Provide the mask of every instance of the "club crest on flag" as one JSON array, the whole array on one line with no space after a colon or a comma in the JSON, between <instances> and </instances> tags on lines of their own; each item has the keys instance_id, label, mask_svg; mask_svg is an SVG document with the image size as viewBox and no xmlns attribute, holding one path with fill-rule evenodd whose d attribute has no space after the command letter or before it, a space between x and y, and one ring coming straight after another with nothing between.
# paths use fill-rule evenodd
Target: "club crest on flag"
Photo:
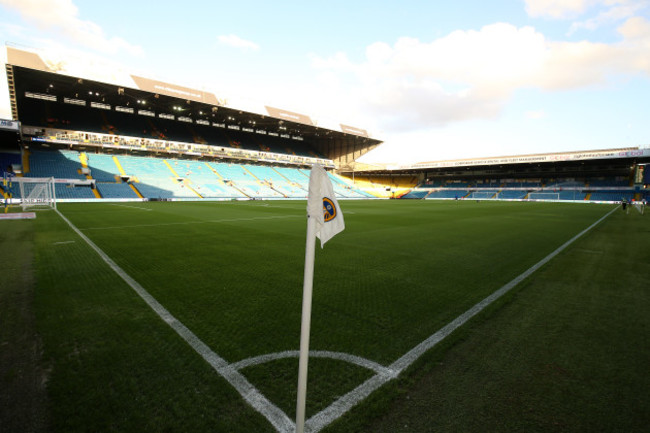
<instances>
[{"instance_id":1,"label":"club crest on flag","mask_svg":"<svg viewBox=\"0 0 650 433\"><path fill-rule=\"evenodd\" d=\"M324 218L324 222L328 222L336 218L337 214L337 210L336 206L333 201L329 198L327 197L323 197L323 206Z\"/></svg>"},{"instance_id":2,"label":"club crest on flag","mask_svg":"<svg viewBox=\"0 0 650 433\"><path fill-rule=\"evenodd\" d=\"M320 165L313 164L310 176L307 212L309 217L314 223L314 230L315 236L321 241L321 248L330 239L345 228L344 213L337 201L332 183L328 174Z\"/></svg>"}]
</instances>

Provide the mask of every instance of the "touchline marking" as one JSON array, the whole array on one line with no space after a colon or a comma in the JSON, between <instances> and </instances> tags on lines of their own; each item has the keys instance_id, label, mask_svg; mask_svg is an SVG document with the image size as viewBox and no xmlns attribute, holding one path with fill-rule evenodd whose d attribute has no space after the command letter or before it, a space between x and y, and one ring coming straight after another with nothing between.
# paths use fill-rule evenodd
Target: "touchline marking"
<instances>
[{"instance_id":1,"label":"touchline marking","mask_svg":"<svg viewBox=\"0 0 650 433\"><path fill-rule=\"evenodd\" d=\"M161 226L184 225L232 222L238 222L262 220L279 219L299 217L305 217L302 215L280 215L276 216L255 217L245 218L219 219L216 220L190 221L168 223L144 224L106 227L94 227L79 229L85 231L94 230L103 230L118 229L133 228L156 227Z\"/></svg>"},{"instance_id":2,"label":"touchline marking","mask_svg":"<svg viewBox=\"0 0 650 433\"><path fill-rule=\"evenodd\" d=\"M472 307L391 364L388 368L396 373L391 377L378 374L372 377L356 388L338 399L332 404L306 421L305 430L311 433L316 433L340 417L373 392L389 381L397 376L421 356L469 320L532 274L582 236L593 228L619 208L614 208L594 223L573 237L530 268Z\"/></svg>"},{"instance_id":3,"label":"touchline marking","mask_svg":"<svg viewBox=\"0 0 650 433\"><path fill-rule=\"evenodd\" d=\"M318 432L342 416L352 408L386 383L396 378L421 356L496 300L508 292L617 210L616 207L521 274L479 302L395 361L387 367L366 359L345 353L325 351L310 351L310 357L320 357L336 359L374 370L376 374L354 389L336 400L329 406L306 421L304 430L311 433ZM142 287L125 272L97 246L78 229L57 209L56 211L63 219L148 305L224 378L232 385L253 408L266 417L277 431L283 433L291 433L295 431L296 425L283 411L273 404L251 384L239 371L244 368L280 359L299 356L299 350L287 351L253 357L231 364L220 357L179 321ZM266 219L262 217L249 219ZM206 222L218 222L226 220Z\"/></svg>"},{"instance_id":4,"label":"touchline marking","mask_svg":"<svg viewBox=\"0 0 650 433\"><path fill-rule=\"evenodd\" d=\"M95 244L70 222L59 210L55 209L56 213L101 257L146 303L155 313L175 331L223 377L235 388L248 403L252 407L260 413L280 432L291 432L295 430L295 424L285 413L272 403L262 394L240 373L214 352L184 325L179 321L139 284L123 270Z\"/></svg>"}]
</instances>

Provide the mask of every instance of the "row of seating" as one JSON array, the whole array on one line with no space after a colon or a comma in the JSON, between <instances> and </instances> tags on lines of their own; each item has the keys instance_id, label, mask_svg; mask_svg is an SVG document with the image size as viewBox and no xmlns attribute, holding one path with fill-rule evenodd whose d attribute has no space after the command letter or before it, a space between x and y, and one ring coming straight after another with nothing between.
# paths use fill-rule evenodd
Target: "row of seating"
<instances>
[{"instance_id":1,"label":"row of seating","mask_svg":"<svg viewBox=\"0 0 650 433\"><path fill-rule=\"evenodd\" d=\"M555 192L551 191L504 190L484 189L469 190L467 189L427 189L419 188L411 191L402 197L410 199L421 199L425 198L438 199L483 199L520 200L524 199L535 200L548 200L581 201L585 200L596 201L617 201L626 200L631 201L634 197L634 192L631 190L626 190L586 191L578 189L564 190Z\"/></svg>"},{"instance_id":2,"label":"row of seating","mask_svg":"<svg viewBox=\"0 0 650 433\"><path fill-rule=\"evenodd\" d=\"M74 150L33 150L29 155L29 172L24 176L35 177L51 177L75 180L94 179L96 188L102 198L113 199L142 197L152 199L248 198L307 198L310 170L285 167L258 166L207 161L166 159L142 156L81 153ZM97 197L90 186L74 186L69 183L56 185L57 198L76 198L91 199ZM339 177L329 174L337 197L354 198L372 197Z\"/></svg>"},{"instance_id":3,"label":"row of seating","mask_svg":"<svg viewBox=\"0 0 650 433\"><path fill-rule=\"evenodd\" d=\"M471 189L475 188L486 189L516 188L527 189L554 188L574 188L581 189L607 187L630 187L630 180L626 178L616 177L603 177L575 180L577 179L549 179L536 181L524 180L512 180L512 179L501 181L497 180L475 181L469 182L455 181L428 180L419 184L417 188L428 188Z\"/></svg>"}]
</instances>

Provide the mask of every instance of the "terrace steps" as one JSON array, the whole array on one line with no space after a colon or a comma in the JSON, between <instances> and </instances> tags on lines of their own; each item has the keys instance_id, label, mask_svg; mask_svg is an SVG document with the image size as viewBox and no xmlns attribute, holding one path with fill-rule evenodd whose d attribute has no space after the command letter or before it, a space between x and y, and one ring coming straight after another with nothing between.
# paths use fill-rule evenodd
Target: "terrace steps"
<instances>
[{"instance_id":1,"label":"terrace steps","mask_svg":"<svg viewBox=\"0 0 650 433\"><path fill-rule=\"evenodd\" d=\"M177 172L175 170L169 163L165 158L163 161L163 162L166 166L176 178L182 178L182 176L179 176Z\"/></svg>"},{"instance_id":2,"label":"terrace steps","mask_svg":"<svg viewBox=\"0 0 650 433\"><path fill-rule=\"evenodd\" d=\"M132 183L128 183L128 184L130 187L135 193L139 198L143 199L144 197L139 191Z\"/></svg>"},{"instance_id":3,"label":"terrace steps","mask_svg":"<svg viewBox=\"0 0 650 433\"><path fill-rule=\"evenodd\" d=\"M82 168L89 169L88 162L88 157L86 153L87 152L80 152L79 155L79 159L81 163ZM92 188L92 191L96 199L97 198L101 200L102 196L100 193L97 188ZM90 173L85 175L86 179L92 180L93 178L91 174Z\"/></svg>"},{"instance_id":4,"label":"terrace steps","mask_svg":"<svg viewBox=\"0 0 650 433\"><path fill-rule=\"evenodd\" d=\"M223 177L217 170L207 163L204 164L215 174L219 177L219 179L223 181Z\"/></svg>"},{"instance_id":5,"label":"terrace steps","mask_svg":"<svg viewBox=\"0 0 650 433\"><path fill-rule=\"evenodd\" d=\"M118 159L116 155L112 157L119 171L120 175L124 176L128 176L127 175L121 164Z\"/></svg>"},{"instance_id":6,"label":"terrace steps","mask_svg":"<svg viewBox=\"0 0 650 433\"><path fill-rule=\"evenodd\" d=\"M30 171L30 159L29 161L30 152L28 149L24 149L22 156L22 162L23 174L25 173L29 173Z\"/></svg>"}]
</instances>

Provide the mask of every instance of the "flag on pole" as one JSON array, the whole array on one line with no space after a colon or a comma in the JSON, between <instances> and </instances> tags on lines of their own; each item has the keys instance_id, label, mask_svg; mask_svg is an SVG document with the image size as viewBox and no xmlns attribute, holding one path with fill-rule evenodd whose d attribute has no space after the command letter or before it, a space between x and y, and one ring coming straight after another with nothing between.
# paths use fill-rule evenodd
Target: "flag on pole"
<instances>
[{"instance_id":1,"label":"flag on pole","mask_svg":"<svg viewBox=\"0 0 650 433\"><path fill-rule=\"evenodd\" d=\"M307 210L308 215L307 226L305 265L303 285L303 295L302 316L299 359L298 385L296 411L296 433L304 433L307 383L307 375L309 352L309 341L312 297L315 250L315 238L319 237L322 249L326 242L345 228L343 215L334 194L332 185L326 171L319 164L313 164L310 177Z\"/></svg>"},{"instance_id":2,"label":"flag on pole","mask_svg":"<svg viewBox=\"0 0 650 433\"><path fill-rule=\"evenodd\" d=\"M319 164L314 164L312 167L309 184L309 191L307 211L310 219L314 219L316 228L315 232L320 241L322 249L326 242L345 228L344 218L341 210L335 197L332 184L326 171Z\"/></svg>"}]
</instances>

